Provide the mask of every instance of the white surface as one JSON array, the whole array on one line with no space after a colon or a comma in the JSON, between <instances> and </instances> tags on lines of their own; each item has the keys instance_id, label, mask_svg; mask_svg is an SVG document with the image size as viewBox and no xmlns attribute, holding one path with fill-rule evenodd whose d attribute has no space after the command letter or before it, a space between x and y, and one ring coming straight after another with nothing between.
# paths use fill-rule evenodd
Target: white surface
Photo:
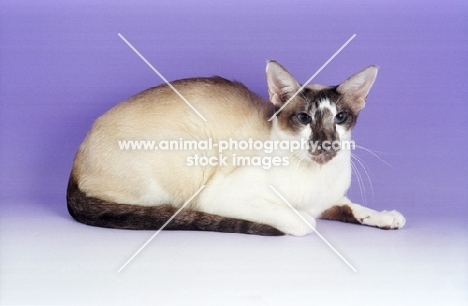
<instances>
[{"instance_id":1,"label":"white surface","mask_svg":"<svg viewBox=\"0 0 468 306\"><path fill-rule=\"evenodd\" d=\"M314 305L468 305L468 244L466 236L467 226L450 220L409 220L405 228L397 231L386 231L348 224L318 220L317 229L358 269L356 274L344 263L314 234L302 238L288 237L269 237L201 232L162 232L118 275L117 271L154 232L117 230L90 227L73 221L67 217L50 216L38 212L19 219L16 214L4 214L0 219L0 304L56 305Z\"/></svg>"}]
</instances>

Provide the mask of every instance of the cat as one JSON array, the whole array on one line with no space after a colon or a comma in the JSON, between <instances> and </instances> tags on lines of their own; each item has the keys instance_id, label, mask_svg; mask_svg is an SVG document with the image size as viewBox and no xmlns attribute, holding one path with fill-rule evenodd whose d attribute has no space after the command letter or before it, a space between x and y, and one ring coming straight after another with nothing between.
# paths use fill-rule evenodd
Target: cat
<instances>
[{"instance_id":1,"label":"cat","mask_svg":"<svg viewBox=\"0 0 468 306\"><path fill-rule=\"evenodd\" d=\"M182 79L172 82L173 88L189 102L197 112L190 108L172 88L165 84L148 89L115 106L96 120L75 156L67 190L67 201L69 213L76 221L95 226L126 229L159 230L202 186L206 186L166 225L165 230L201 230L274 236L283 235L303 236L312 232L318 218L361 224L386 229L398 229L404 226L405 218L397 211L376 211L351 202L345 195L351 181L351 150L324 144L351 141L351 133L377 75L378 67L370 66L352 76L338 86L312 85L302 87L291 74L276 61L267 61L266 73L269 101L252 92L242 84L219 77ZM190 148L186 150L127 150L118 145L126 141L152 141L156 143L194 141L233 145L228 148ZM299 142L308 144L296 150L276 148L269 151L250 147L244 150L233 144L246 142L283 144ZM235 163L241 155L244 163ZM295 208L290 208L278 194ZM195 163L204 160L205 164Z\"/></svg>"}]
</instances>

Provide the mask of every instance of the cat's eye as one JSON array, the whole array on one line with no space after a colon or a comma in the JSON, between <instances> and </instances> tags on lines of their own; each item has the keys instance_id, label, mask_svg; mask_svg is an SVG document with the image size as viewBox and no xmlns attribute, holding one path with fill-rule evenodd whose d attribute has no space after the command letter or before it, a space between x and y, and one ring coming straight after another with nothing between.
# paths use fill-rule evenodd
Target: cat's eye
<instances>
[{"instance_id":1,"label":"cat's eye","mask_svg":"<svg viewBox=\"0 0 468 306\"><path fill-rule=\"evenodd\" d=\"M336 124L342 124L348 117L348 116L347 112L346 112L342 111L344 112L340 112L335 116L334 120Z\"/></svg>"},{"instance_id":2,"label":"cat's eye","mask_svg":"<svg viewBox=\"0 0 468 306\"><path fill-rule=\"evenodd\" d=\"M312 120L311 116L307 115L309 114L303 113L299 113L297 116L297 117L301 123L306 124L310 123Z\"/></svg>"}]
</instances>

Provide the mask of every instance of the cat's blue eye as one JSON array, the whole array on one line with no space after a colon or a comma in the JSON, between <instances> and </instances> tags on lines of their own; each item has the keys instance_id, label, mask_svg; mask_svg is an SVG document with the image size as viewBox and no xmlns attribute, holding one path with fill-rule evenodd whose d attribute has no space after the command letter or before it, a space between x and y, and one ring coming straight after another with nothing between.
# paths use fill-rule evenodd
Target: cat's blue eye
<instances>
[{"instance_id":1,"label":"cat's blue eye","mask_svg":"<svg viewBox=\"0 0 468 306\"><path fill-rule=\"evenodd\" d=\"M340 112L335 116L334 120L336 124L341 124L347 120L348 116L347 112L342 111L344 112Z\"/></svg>"},{"instance_id":2,"label":"cat's blue eye","mask_svg":"<svg viewBox=\"0 0 468 306\"><path fill-rule=\"evenodd\" d=\"M311 116L307 115L309 114L303 113L299 113L297 116L297 117L301 123L305 124L309 124L312 120Z\"/></svg>"}]
</instances>

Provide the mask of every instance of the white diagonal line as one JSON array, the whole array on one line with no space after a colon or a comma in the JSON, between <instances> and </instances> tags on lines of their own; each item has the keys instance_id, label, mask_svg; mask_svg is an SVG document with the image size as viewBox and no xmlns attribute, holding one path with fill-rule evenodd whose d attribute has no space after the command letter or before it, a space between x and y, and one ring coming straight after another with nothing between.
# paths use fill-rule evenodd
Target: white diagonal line
<instances>
[{"instance_id":1,"label":"white diagonal line","mask_svg":"<svg viewBox=\"0 0 468 306\"><path fill-rule=\"evenodd\" d=\"M357 272L357 270L339 253L314 227L287 201L272 185L268 185L286 204L304 221L319 237L321 239L329 246L329 248L333 250L354 272Z\"/></svg>"},{"instance_id":2,"label":"white diagonal line","mask_svg":"<svg viewBox=\"0 0 468 306\"><path fill-rule=\"evenodd\" d=\"M140 54L138 50L130 43L124 38L124 36L119 33L118 34L118 35L135 53L153 70L170 88L188 105L200 118L206 122L207 121L195 108L191 103L172 86L163 75L148 62L144 56Z\"/></svg>"},{"instance_id":3,"label":"white diagonal line","mask_svg":"<svg viewBox=\"0 0 468 306\"><path fill-rule=\"evenodd\" d=\"M148 241L143 244L137 251L117 272L118 273L119 273L137 256L154 238L172 221L190 202L194 198L199 194L206 185L202 185L196 192L194 195L187 200L165 224L154 234L153 234Z\"/></svg>"},{"instance_id":4,"label":"white diagonal line","mask_svg":"<svg viewBox=\"0 0 468 306\"><path fill-rule=\"evenodd\" d=\"M297 95L327 66L349 43L353 40L356 35L357 34L353 34L333 55L317 70L317 72L308 79L305 84L302 85L296 93L292 96L287 101L281 108L276 111L268 121L269 121L273 120L282 109Z\"/></svg>"}]
</instances>

